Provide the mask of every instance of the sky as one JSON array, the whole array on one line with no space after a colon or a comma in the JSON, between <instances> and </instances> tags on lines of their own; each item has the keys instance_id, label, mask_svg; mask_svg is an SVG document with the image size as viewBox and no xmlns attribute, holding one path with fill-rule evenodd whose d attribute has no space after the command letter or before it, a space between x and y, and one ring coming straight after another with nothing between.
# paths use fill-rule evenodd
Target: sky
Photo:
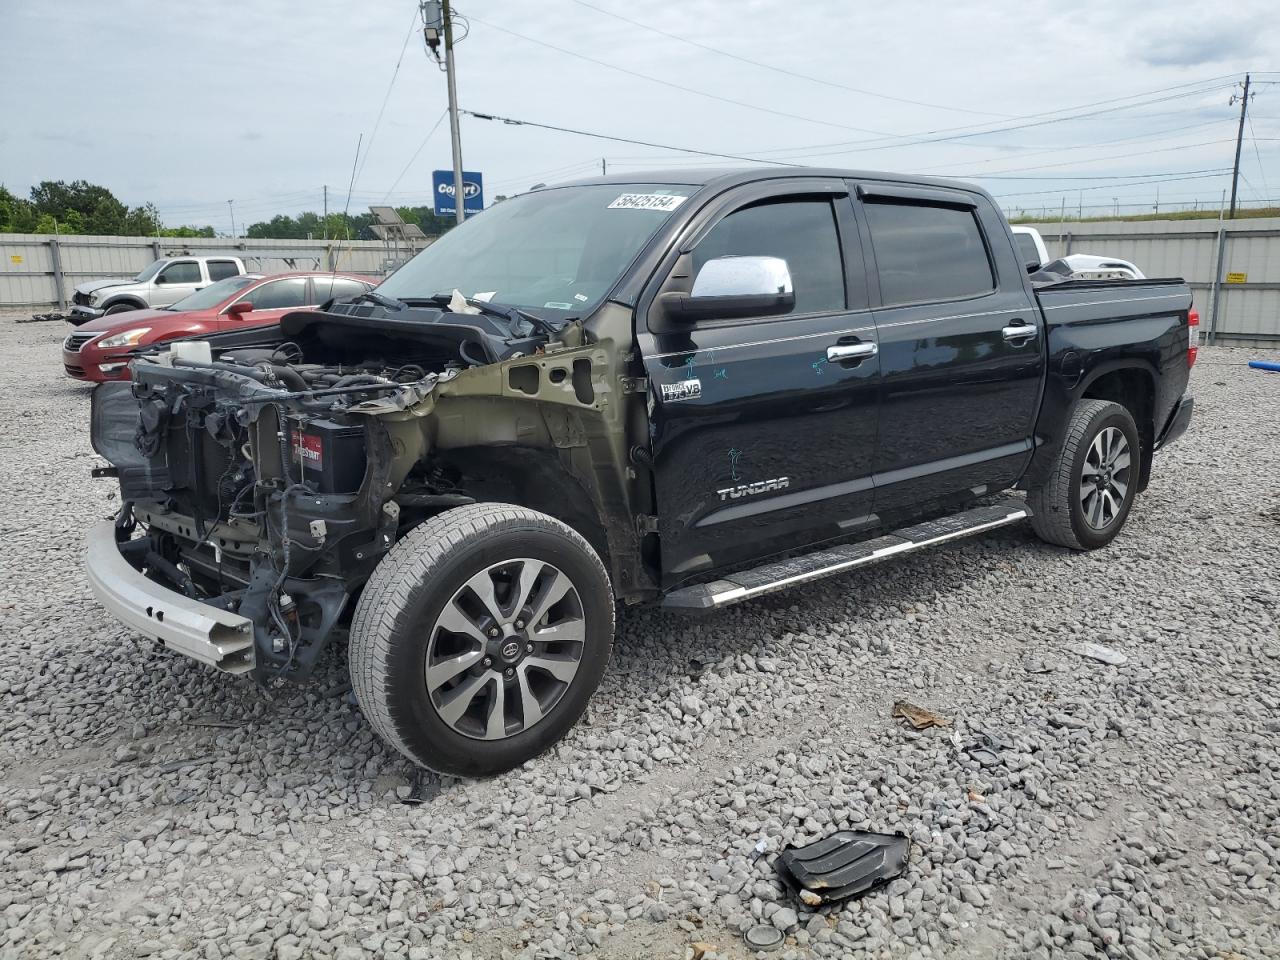
<instances>
[{"instance_id":1,"label":"sky","mask_svg":"<svg viewBox=\"0 0 1280 960\"><path fill-rule=\"evenodd\" d=\"M1228 101L1247 70L1257 82L1241 160L1243 202L1280 198L1280 23L1264 0L1087 5L1035 0L868 3L836 0L692 0L639 4L615 0L460 0L457 82L462 109L680 148L804 164L961 177L982 184L1008 212L1143 210L1195 203L1217 206L1229 182L1239 108ZM106 186L129 205L154 201L167 225L209 224L226 233L233 207L239 225L321 207L325 184L331 209L430 203L432 170L451 166L445 76L424 50L415 0L262 0L193 4L90 0L0 1L0 182L21 196L44 179L84 179ZM604 159L611 173L740 162L462 117L464 168L483 172L486 199L599 172Z\"/></svg>"}]
</instances>

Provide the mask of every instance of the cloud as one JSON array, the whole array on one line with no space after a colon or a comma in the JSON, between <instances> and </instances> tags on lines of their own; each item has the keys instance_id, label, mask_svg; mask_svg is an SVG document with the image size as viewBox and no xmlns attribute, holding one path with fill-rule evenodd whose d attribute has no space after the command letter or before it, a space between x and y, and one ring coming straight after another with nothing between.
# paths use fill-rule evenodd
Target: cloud
<instances>
[{"instance_id":1,"label":"cloud","mask_svg":"<svg viewBox=\"0 0 1280 960\"><path fill-rule=\"evenodd\" d=\"M1253 55L1257 49L1257 36L1233 24L1207 28L1202 24L1187 24L1171 30L1156 33L1143 38L1136 53L1143 62L1152 66L1177 66L1190 67L1233 60Z\"/></svg>"}]
</instances>

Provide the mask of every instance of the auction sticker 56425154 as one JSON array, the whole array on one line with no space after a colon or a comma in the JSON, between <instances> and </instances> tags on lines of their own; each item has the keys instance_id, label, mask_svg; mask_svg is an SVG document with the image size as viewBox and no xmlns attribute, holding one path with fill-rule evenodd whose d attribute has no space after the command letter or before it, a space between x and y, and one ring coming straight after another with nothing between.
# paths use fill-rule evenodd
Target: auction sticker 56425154
<instances>
[{"instance_id":1,"label":"auction sticker 56425154","mask_svg":"<svg viewBox=\"0 0 1280 960\"><path fill-rule=\"evenodd\" d=\"M623 193L607 206L610 210L615 208L624 209L655 210L665 212L671 212L688 198L682 196L665 194L655 194Z\"/></svg>"}]
</instances>

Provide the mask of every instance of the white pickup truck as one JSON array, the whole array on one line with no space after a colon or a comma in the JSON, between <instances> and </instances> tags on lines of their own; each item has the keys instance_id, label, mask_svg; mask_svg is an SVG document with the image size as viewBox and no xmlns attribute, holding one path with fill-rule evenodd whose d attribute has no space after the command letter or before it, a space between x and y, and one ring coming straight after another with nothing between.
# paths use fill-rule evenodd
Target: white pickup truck
<instances>
[{"instance_id":1,"label":"white pickup truck","mask_svg":"<svg viewBox=\"0 0 1280 960\"><path fill-rule=\"evenodd\" d=\"M100 316L134 310L167 306L213 282L248 272L240 258L226 255L207 256L180 256L157 260L131 279L110 279L87 282L76 286L70 311L66 319L77 326Z\"/></svg>"},{"instance_id":2,"label":"white pickup truck","mask_svg":"<svg viewBox=\"0 0 1280 960\"><path fill-rule=\"evenodd\" d=\"M1132 262L1112 257L1105 257L1088 254L1071 254L1060 259L1069 267L1073 279L1108 280L1145 280L1145 274ZM1018 252L1028 268L1044 266L1052 261L1046 246L1037 229L1025 226L1010 226Z\"/></svg>"}]
</instances>

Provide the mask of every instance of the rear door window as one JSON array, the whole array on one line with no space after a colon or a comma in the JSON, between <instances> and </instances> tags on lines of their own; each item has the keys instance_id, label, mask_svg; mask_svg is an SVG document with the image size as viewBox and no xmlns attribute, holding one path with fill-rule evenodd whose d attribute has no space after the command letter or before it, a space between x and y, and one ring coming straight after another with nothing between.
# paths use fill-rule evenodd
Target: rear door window
<instances>
[{"instance_id":1,"label":"rear door window","mask_svg":"<svg viewBox=\"0 0 1280 960\"><path fill-rule=\"evenodd\" d=\"M307 282L305 278L285 278L268 282L250 291L242 299L251 303L254 310L288 309L307 305Z\"/></svg>"},{"instance_id":2,"label":"rear door window","mask_svg":"<svg viewBox=\"0 0 1280 960\"><path fill-rule=\"evenodd\" d=\"M867 198L864 206L872 241L882 300L885 306L968 298L991 292L995 287L994 276L986 247L974 213L971 209L921 203L874 200Z\"/></svg>"},{"instance_id":3,"label":"rear door window","mask_svg":"<svg viewBox=\"0 0 1280 960\"><path fill-rule=\"evenodd\" d=\"M845 309L844 273L834 211L829 200L798 199L764 203L740 209L724 217L698 244L693 253L694 276L708 260L728 256L771 256L786 260L796 300L792 314L839 312Z\"/></svg>"},{"instance_id":4,"label":"rear door window","mask_svg":"<svg viewBox=\"0 0 1280 960\"><path fill-rule=\"evenodd\" d=\"M240 271L237 264L233 261L225 260L211 260L206 263L210 281L216 281L238 275Z\"/></svg>"},{"instance_id":5,"label":"rear door window","mask_svg":"<svg viewBox=\"0 0 1280 960\"><path fill-rule=\"evenodd\" d=\"M343 299L353 297L368 290L369 286L359 281L339 277L335 278L324 276L313 277L314 294L311 301L315 304L326 303L330 298Z\"/></svg>"}]
</instances>

